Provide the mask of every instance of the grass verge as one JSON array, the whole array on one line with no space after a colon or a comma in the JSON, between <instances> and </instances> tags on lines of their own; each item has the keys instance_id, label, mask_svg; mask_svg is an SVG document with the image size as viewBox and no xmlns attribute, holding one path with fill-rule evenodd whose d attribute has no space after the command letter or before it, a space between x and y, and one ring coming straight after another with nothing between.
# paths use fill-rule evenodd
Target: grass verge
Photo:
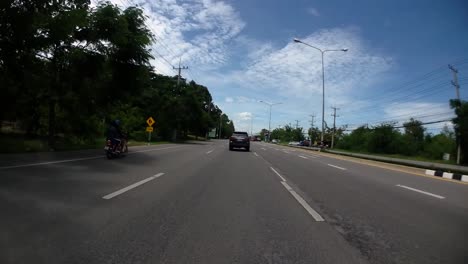
<instances>
[{"instance_id":1,"label":"grass verge","mask_svg":"<svg viewBox=\"0 0 468 264\"><path fill-rule=\"evenodd\" d=\"M39 152L45 152L52 151L47 144L47 139L38 137L36 138L31 138L21 134L0 134L0 153L16 153ZM98 138L93 142L89 142L74 140L67 140L63 138L57 138L54 151L68 151L73 150L96 149L104 148L105 138ZM141 141L129 140L128 146L141 146L148 145L148 142ZM171 142L165 141L153 141L149 144L153 145L166 144Z\"/></svg>"},{"instance_id":2,"label":"grass verge","mask_svg":"<svg viewBox=\"0 0 468 264\"><path fill-rule=\"evenodd\" d=\"M347 150L339 149L332 149L334 150L347 153L354 154L359 154L370 155L380 157L384 157L400 159L418 161L428 162L445 164L456 165L456 162L452 160L442 160L432 159L420 156L408 156L397 154L378 154L366 152L356 152Z\"/></svg>"}]
</instances>

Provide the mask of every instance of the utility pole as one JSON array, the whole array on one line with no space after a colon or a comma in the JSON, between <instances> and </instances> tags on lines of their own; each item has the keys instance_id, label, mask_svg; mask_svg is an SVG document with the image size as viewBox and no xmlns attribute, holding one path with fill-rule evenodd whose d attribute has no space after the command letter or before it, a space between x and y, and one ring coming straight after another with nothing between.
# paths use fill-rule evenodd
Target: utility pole
<instances>
[{"instance_id":1,"label":"utility pole","mask_svg":"<svg viewBox=\"0 0 468 264\"><path fill-rule=\"evenodd\" d=\"M337 114L336 116L336 111L340 109L335 107L330 107L334 110L334 113L331 115L334 117L333 122L333 130L332 137L331 148L335 147L334 146L334 138L336 131L336 120Z\"/></svg>"},{"instance_id":2,"label":"utility pole","mask_svg":"<svg viewBox=\"0 0 468 264\"><path fill-rule=\"evenodd\" d=\"M313 115L310 115L311 119L311 130L313 130L314 124L315 114L311 114ZM311 148L313 144L312 139L312 134L309 134L309 145Z\"/></svg>"},{"instance_id":3,"label":"utility pole","mask_svg":"<svg viewBox=\"0 0 468 264\"><path fill-rule=\"evenodd\" d=\"M460 94L459 92L460 86L458 82L458 76L457 78L458 70L451 65L448 65L449 69L452 71L453 75L453 79L451 82L454 87L455 87L456 91L457 100L460 102ZM461 143L460 145L461 137L460 133L458 130L457 137L457 164L460 164L461 148Z\"/></svg>"},{"instance_id":4,"label":"utility pole","mask_svg":"<svg viewBox=\"0 0 468 264\"><path fill-rule=\"evenodd\" d=\"M250 122L251 120L250 129L250 136L252 136L253 132L253 116L252 114L251 118Z\"/></svg>"},{"instance_id":5,"label":"utility pole","mask_svg":"<svg viewBox=\"0 0 468 264\"><path fill-rule=\"evenodd\" d=\"M314 124L315 115L313 114L314 115L309 115L311 118L311 123L310 121L311 125L311 128L313 128Z\"/></svg>"},{"instance_id":6,"label":"utility pole","mask_svg":"<svg viewBox=\"0 0 468 264\"><path fill-rule=\"evenodd\" d=\"M295 120L296 122L296 130L299 126L299 122L301 122L299 120Z\"/></svg>"},{"instance_id":7,"label":"utility pole","mask_svg":"<svg viewBox=\"0 0 468 264\"><path fill-rule=\"evenodd\" d=\"M181 70L185 70L188 69L188 66L182 66L181 68L181 58L179 61L179 65L178 67L174 67L172 68L178 70L178 75L177 86L179 87L181 76Z\"/></svg>"}]
</instances>

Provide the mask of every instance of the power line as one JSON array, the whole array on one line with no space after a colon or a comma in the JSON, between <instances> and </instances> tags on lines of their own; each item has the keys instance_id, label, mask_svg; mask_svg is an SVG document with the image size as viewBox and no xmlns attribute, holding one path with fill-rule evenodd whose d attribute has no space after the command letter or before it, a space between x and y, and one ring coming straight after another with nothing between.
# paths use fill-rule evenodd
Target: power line
<instances>
[{"instance_id":1,"label":"power line","mask_svg":"<svg viewBox=\"0 0 468 264\"><path fill-rule=\"evenodd\" d=\"M443 88L434 86L443 85L447 82L438 82L435 84L426 82L431 81L435 81L440 79L444 77L443 75L439 76L440 74L444 74L444 71L438 71L442 69L446 66L441 66L433 70L414 80L404 83L398 88L394 89L387 93L383 92L379 93L378 97L374 97L370 96L362 98L359 98L359 100L367 100L373 98L374 104L367 106L360 107L350 112L357 112L362 110L360 109L381 108L376 104L389 103L394 102L403 99L411 100L408 96L420 95L418 97L433 95L439 92L435 91L433 92L429 89L436 88ZM401 93L402 90L412 91L411 90L422 86L426 86L428 85L432 87L424 87L424 88L405 95L402 98ZM468 65L468 59L461 59L455 62L461 65Z\"/></svg>"},{"instance_id":2,"label":"power line","mask_svg":"<svg viewBox=\"0 0 468 264\"><path fill-rule=\"evenodd\" d=\"M452 118L456 116L449 116L448 117L449 113L445 113L441 114L438 114L422 116L408 116L408 118L402 119L404 118L396 119L386 119L377 121L373 121L360 123L348 124L349 126L358 127L365 125L376 125L384 123L400 123L409 121L410 118L414 118L416 120L424 120L428 118L441 117L443 117Z\"/></svg>"},{"instance_id":3,"label":"power line","mask_svg":"<svg viewBox=\"0 0 468 264\"><path fill-rule=\"evenodd\" d=\"M445 119L447 120L440 120L427 122L418 124L411 125L390 126L388 127L395 128L401 128L410 127L427 125L441 123L446 122L450 122L453 120L449 119ZM367 128L370 130L374 130L379 128L380 127L376 127L372 128ZM357 128L355 129L347 129L344 131L353 131L357 129Z\"/></svg>"}]
</instances>

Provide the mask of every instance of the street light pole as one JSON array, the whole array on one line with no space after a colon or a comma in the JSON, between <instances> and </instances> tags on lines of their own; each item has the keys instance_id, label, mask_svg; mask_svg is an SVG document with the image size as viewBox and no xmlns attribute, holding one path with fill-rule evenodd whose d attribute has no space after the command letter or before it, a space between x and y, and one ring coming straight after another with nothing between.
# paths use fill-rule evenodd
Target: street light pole
<instances>
[{"instance_id":1,"label":"street light pole","mask_svg":"<svg viewBox=\"0 0 468 264\"><path fill-rule=\"evenodd\" d=\"M324 129L325 119L324 121L325 115L325 84L324 65L324 56L325 52L336 51L340 51L345 52L349 50L345 48L334 50L323 50L321 49L304 42L296 38L294 38L294 42L303 44L310 47L315 49L321 52L322 73L322 124L321 139L321 143L323 143L324 139Z\"/></svg>"},{"instance_id":2,"label":"street light pole","mask_svg":"<svg viewBox=\"0 0 468 264\"><path fill-rule=\"evenodd\" d=\"M271 103L263 101L259 101L259 102L267 104L270 107L269 112L269 121L268 138L268 142L270 141L271 131L271 118L272 106L277 105L282 103Z\"/></svg>"},{"instance_id":3,"label":"street light pole","mask_svg":"<svg viewBox=\"0 0 468 264\"><path fill-rule=\"evenodd\" d=\"M322 125L321 140L321 144L323 144L324 140L324 130L325 106L325 85L324 66L324 51L321 51L322 59Z\"/></svg>"}]
</instances>

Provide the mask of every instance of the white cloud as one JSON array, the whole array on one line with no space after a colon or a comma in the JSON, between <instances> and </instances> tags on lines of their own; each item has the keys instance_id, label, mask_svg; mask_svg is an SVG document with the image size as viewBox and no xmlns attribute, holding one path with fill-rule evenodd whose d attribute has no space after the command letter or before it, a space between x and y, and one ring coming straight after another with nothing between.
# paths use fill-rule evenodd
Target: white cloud
<instances>
[{"instance_id":1,"label":"white cloud","mask_svg":"<svg viewBox=\"0 0 468 264\"><path fill-rule=\"evenodd\" d=\"M156 41L151 47L155 59L150 63L161 73L175 76L175 71L160 57L162 56L174 66L178 64L180 58L182 58L182 64L190 66L195 65L197 69L208 70L226 64L231 56L226 43L235 37L241 32L245 25L236 10L229 4L223 1L207 0L128 0L110 1L122 7L137 5L141 7L147 17L146 24L155 35ZM195 69L189 69L188 74L194 73ZM197 76L188 76L193 78Z\"/></svg>"},{"instance_id":2,"label":"white cloud","mask_svg":"<svg viewBox=\"0 0 468 264\"><path fill-rule=\"evenodd\" d=\"M236 131L247 131L250 133L252 123L253 115L251 112L241 112L235 114L233 119Z\"/></svg>"},{"instance_id":3,"label":"white cloud","mask_svg":"<svg viewBox=\"0 0 468 264\"><path fill-rule=\"evenodd\" d=\"M225 100L226 103L233 103L234 101L235 100L231 97L226 97Z\"/></svg>"},{"instance_id":4,"label":"white cloud","mask_svg":"<svg viewBox=\"0 0 468 264\"><path fill-rule=\"evenodd\" d=\"M258 58L253 58L244 71L231 72L229 76L230 80L250 89L273 90L281 95L289 97L309 97L315 94L319 96L322 92L321 53L304 45L291 42L281 48L272 50L270 44L266 44L268 52L259 54ZM326 95L334 101L345 101L354 90L366 88L379 78L379 74L386 72L392 65L392 60L386 56L370 53L363 43L358 31L354 28L334 29L322 30L304 38L303 41L324 49L335 49L348 48L349 52L325 52L325 65ZM257 50L263 50L259 46Z\"/></svg>"},{"instance_id":5,"label":"white cloud","mask_svg":"<svg viewBox=\"0 0 468 264\"><path fill-rule=\"evenodd\" d=\"M248 112L240 112L242 113L238 113L238 115L237 115L240 120L248 120L252 119L252 113Z\"/></svg>"},{"instance_id":6,"label":"white cloud","mask_svg":"<svg viewBox=\"0 0 468 264\"><path fill-rule=\"evenodd\" d=\"M310 7L311 8L307 8L307 13L308 13L316 17L319 17L320 15L320 14L316 8Z\"/></svg>"}]
</instances>

